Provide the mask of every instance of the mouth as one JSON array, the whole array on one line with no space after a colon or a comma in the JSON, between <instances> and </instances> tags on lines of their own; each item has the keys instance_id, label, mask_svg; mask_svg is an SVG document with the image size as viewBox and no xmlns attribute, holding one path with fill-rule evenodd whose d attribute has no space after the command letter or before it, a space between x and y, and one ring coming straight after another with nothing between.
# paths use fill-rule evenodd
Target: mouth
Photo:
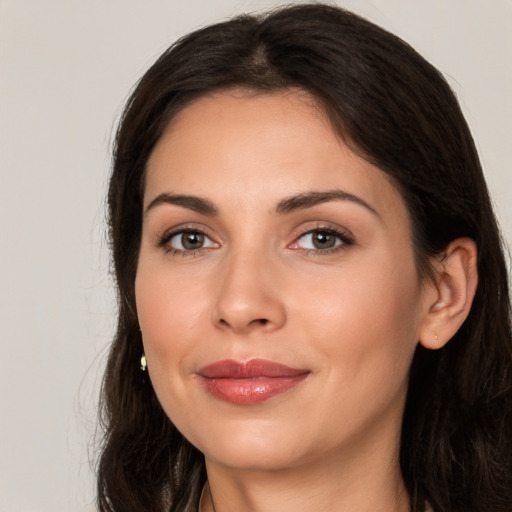
<instances>
[{"instance_id":1,"label":"mouth","mask_svg":"<svg viewBox=\"0 0 512 512\"><path fill-rule=\"evenodd\" d=\"M213 396L224 401L239 405L254 405L265 401L275 396L286 392L294 388L311 374L310 370L293 368L285 365L261 359L255 359L245 362L239 362L232 360L222 360L201 368L198 373L207 391Z\"/></svg>"}]
</instances>

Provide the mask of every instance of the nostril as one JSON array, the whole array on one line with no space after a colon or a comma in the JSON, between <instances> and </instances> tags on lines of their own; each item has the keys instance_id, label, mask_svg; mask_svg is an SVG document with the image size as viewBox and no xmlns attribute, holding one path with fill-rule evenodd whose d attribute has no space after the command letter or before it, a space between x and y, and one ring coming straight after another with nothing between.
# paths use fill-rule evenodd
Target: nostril
<instances>
[{"instance_id":1,"label":"nostril","mask_svg":"<svg viewBox=\"0 0 512 512\"><path fill-rule=\"evenodd\" d=\"M252 323L254 323L262 325L267 325L269 322L269 320L264 318L260 319L256 319L251 322Z\"/></svg>"},{"instance_id":2,"label":"nostril","mask_svg":"<svg viewBox=\"0 0 512 512\"><path fill-rule=\"evenodd\" d=\"M258 318L251 320L247 321L243 321L237 322L235 318L232 322L221 317L218 321L221 326L225 327L241 329L251 329L259 326L261 327L265 327L271 324L270 320L266 318Z\"/></svg>"}]
</instances>

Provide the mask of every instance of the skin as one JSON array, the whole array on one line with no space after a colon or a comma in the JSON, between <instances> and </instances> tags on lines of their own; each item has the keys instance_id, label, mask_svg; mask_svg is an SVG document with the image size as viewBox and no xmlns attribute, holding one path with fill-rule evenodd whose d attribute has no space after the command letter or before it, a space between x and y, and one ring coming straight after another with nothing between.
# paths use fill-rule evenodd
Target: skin
<instances>
[{"instance_id":1,"label":"skin","mask_svg":"<svg viewBox=\"0 0 512 512\"><path fill-rule=\"evenodd\" d=\"M136 302L150 377L163 409L185 437L204 453L216 512L239 511L405 511L410 509L398 466L400 428L411 360L419 339L439 347L448 337L446 306L452 304L453 278L448 285L420 281L412 249L409 216L400 194L383 172L349 151L309 96L298 91L259 95L230 90L198 99L172 120L148 161L144 200L145 210L136 281ZM294 388L257 405L243 406L222 401L208 393L197 372L204 365L226 359L245 361L261 358L310 371L308 378ZM339 190L351 196L284 211L282 202L296 195ZM217 212L197 211L197 203L161 200L163 194L194 196L207 201ZM205 234L204 243L198 250L187 250L182 244L181 229ZM311 234L327 231L333 236L333 249L318 249ZM454 246L455 267L468 269L467 247ZM208 492L201 509L213 511ZM451 275L448 259L443 268Z\"/></svg>"}]
</instances>

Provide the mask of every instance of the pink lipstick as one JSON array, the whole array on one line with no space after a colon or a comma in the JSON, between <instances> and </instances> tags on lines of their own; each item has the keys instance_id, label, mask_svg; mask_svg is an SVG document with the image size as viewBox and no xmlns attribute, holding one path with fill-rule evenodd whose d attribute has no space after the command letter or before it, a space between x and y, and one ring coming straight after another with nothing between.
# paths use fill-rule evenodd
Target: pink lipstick
<instances>
[{"instance_id":1,"label":"pink lipstick","mask_svg":"<svg viewBox=\"0 0 512 512\"><path fill-rule=\"evenodd\" d=\"M253 405L265 401L274 396L285 392L295 387L309 375L310 370L292 368L288 366L261 359L255 359L245 362L239 362L232 360L222 360L201 368L198 372L208 392L215 397L225 401L240 405Z\"/></svg>"}]
</instances>

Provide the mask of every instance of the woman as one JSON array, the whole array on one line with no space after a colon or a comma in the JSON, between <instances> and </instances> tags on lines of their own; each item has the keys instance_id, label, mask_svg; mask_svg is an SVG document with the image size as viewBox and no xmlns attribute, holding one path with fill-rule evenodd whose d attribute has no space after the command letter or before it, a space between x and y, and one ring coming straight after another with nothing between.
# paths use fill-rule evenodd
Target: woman
<instances>
[{"instance_id":1,"label":"woman","mask_svg":"<svg viewBox=\"0 0 512 512\"><path fill-rule=\"evenodd\" d=\"M456 101L442 76L403 41L349 12L323 5L304 5L281 9L261 18L245 16L195 32L176 43L146 73L131 96L118 129L109 198L111 236L119 299L119 321L105 376L103 392L105 439L98 475L100 511L369 511L510 511L512 504L512 348L507 274L499 234L473 141Z\"/></svg>"}]
</instances>

